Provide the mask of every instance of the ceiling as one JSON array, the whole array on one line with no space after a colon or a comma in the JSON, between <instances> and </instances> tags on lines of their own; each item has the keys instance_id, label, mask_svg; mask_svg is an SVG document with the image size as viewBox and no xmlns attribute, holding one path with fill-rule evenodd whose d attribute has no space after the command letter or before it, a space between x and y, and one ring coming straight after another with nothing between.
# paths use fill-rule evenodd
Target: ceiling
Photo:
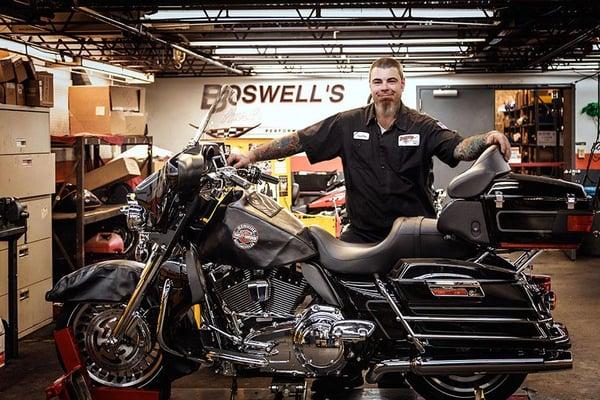
<instances>
[{"instance_id":1,"label":"ceiling","mask_svg":"<svg viewBox=\"0 0 600 400\"><path fill-rule=\"evenodd\" d=\"M600 69L600 1L475 1L313 2L204 1L74 0L3 0L0 6L0 38L22 41L72 57L70 64L78 65L83 59L100 61L159 76L215 76L289 73L300 74L364 74L372 60L381 56L393 56L401 59L408 73L475 72L489 73L519 71L571 70L592 71Z\"/></svg>"}]
</instances>

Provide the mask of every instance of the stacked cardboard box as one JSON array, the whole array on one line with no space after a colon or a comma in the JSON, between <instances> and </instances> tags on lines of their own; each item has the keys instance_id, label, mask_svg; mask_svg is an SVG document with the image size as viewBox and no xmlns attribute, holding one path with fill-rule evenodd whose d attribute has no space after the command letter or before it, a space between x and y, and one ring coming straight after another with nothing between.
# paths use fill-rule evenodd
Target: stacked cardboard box
<instances>
[{"instance_id":1,"label":"stacked cardboard box","mask_svg":"<svg viewBox=\"0 0 600 400\"><path fill-rule=\"evenodd\" d=\"M19 58L14 59L8 58L4 58L0 60L0 103L16 105L25 105L41 107L53 107L53 75L46 72L36 72L32 61Z\"/></svg>"},{"instance_id":2,"label":"stacked cardboard box","mask_svg":"<svg viewBox=\"0 0 600 400\"><path fill-rule=\"evenodd\" d=\"M145 92L142 88L119 86L71 86L69 90L70 134L87 133L105 135L144 135L146 122L145 105Z\"/></svg>"}]
</instances>

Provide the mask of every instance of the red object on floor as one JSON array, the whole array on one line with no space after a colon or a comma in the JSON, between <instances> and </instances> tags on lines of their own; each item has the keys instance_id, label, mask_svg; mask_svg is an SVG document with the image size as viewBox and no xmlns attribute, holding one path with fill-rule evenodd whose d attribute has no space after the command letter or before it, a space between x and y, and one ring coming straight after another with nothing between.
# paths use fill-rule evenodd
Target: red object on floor
<instances>
[{"instance_id":1,"label":"red object on floor","mask_svg":"<svg viewBox=\"0 0 600 400\"><path fill-rule=\"evenodd\" d=\"M100 232L95 235L86 241L85 246L85 253L112 254L123 253L124 249L124 244L123 240L119 234L112 232Z\"/></svg>"},{"instance_id":2,"label":"red object on floor","mask_svg":"<svg viewBox=\"0 0 600 400\"><path fill-rule=\"evenodd\" d=\"M94 387L91 382L80 356L74 337L72 330L68 328L53 332L57 348L63 363L64 367L68 372L59 378L52 384L45 389L46 399L57 398L63 400L160 400L160 393L157 391L130 389L120 389L104 387Z\"/></svg>"}]
</instances>

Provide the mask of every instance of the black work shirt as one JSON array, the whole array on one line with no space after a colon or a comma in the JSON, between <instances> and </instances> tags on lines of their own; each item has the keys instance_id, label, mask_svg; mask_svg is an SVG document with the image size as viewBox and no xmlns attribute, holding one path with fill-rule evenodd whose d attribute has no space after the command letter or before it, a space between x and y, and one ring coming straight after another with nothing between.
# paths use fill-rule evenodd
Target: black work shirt
<instances>
[{"instance_id":1,"label":"black work shirt","mask_svg":"<svg viewBox=\"0 0 600 400\"><path fill-rule=\"evenodd\" d=\"M376 119L374 104L340 113L299 131L299 138L311 164L340 156L343 164L346 189L346 205L351 224L359 229L372 230L388 230L398 216L424 216L431 217L435 215L430 188L430 172L434 155L451 167L456 166L458 162L453 155L454 149L462 139L456 132L450 130L433 118L409 108L402 104L391 127L382 134Z\"/></svg>"}]
</instances>

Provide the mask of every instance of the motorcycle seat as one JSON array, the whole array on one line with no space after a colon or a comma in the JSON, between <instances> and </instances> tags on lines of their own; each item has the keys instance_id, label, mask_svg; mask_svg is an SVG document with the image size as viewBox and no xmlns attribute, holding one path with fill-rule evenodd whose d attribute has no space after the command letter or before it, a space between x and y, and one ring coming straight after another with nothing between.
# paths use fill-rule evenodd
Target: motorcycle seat
<instances>
[{"instance_id":1,"label":"motorcycle seat","mask_svg":"<svg viewBox=\"0 0 600 400\"><path fill-rule=\"evenodd\" d=\"M396 219L389 234L382 242L373 244L360 244L344 242L336 238L323 229L317 226L311 226L309 230L318 249L321 265L325 268L334 272L343 274L362 275L377 273L385 274L391 270L401 258L409 258L440 257L458 259L464 259L474 254L474 249L466 243L457 241L447 237L436 229L437 220L423 217L401 217Z\"/></svg>"}]
</instances>

